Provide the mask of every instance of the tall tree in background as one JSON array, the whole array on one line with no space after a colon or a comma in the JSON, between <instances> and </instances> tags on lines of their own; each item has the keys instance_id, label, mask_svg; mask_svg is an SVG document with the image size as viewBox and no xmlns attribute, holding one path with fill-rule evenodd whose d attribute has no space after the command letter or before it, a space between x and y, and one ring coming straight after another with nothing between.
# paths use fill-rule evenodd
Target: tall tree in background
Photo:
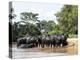
<instances>
[{"instance_id":1,"label":"tall tree in background","mask_svg":"<svg viewBox=\"0 0 80 60\"><path fill-rule=\"evenodd\" d=\"M27 22L30 21L35 21L39 18L38 17L37 18L38 14L35 14L31 12L22 12L21 15L21 19Z\"/></svg>"},{"instance_id":2,"label":"tall tree in background","mask_svg":"<svg viewBox=\"0 0 80 60\"><path fill-rule=\"evenodd\" d=\"M31 29L35 27L31 25L34 23L35 25L36 20L37 22L38 16L37 18L38 14L35 14L31 12L23 12L20 14L21 16L22 21L21 22L23 21L23 23L24 21L27 27L28 33L30 36L33 29ZM29 23L29 24L28 25L28 23Z\"/></svg>"},{"instance_id":3,"label":"tall tree in background","mask_svg":"<svg viewBox=\"0 0 80 60\"><path fill-rule=\"evenodd\" d=\"M55 22L51 20L50 21L42 20L42 21L40 21L40 23L38 23L39 26L37 26L41 28L41 30L44 30L44 33L41 34L48 34L48 32L50 32L53 31L55 28L54 28L56 24L55 24ZM41 26L41 27L40 27Z\"/></svg>"},{"instance_id":4,"label":"tall tree in background","mask_svg":"<svg viewBox=\"0 0 80 60\"><path fill-rule=\"evenodd\" d=\"M78 32L78 6L76 5L64 5L60 12L59 12L55 14L57 18L58 22L59 26L60 24L60 29L65 33L73 34L77 34Z\"/></svg>"}]
</instances>

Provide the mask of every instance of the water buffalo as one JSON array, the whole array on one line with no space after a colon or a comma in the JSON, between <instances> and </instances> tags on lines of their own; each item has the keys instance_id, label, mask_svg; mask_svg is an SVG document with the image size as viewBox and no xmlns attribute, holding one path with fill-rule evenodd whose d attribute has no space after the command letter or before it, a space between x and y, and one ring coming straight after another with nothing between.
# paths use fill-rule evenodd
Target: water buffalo
<instances>
[{"instance_id":1,"label":"water buffalo","mask_svg":"<svg viewBox=\"0 0 80 60\"><path fill-rule=\"evenodd\" d=\"M60 45L65 46L68 44L67 41L67 36L62 34L58 34L60 35L53 35L53 45L56 46L62 46Z\"/></svg>"},{"instance_id":2,"label":"water buffalo","mask_svg":"<svg viewBox=\"0 0 80 60\"><path fill-rule=\"evenodd\" d=\"M37 39L38 37L38 46L40 47L42 43L42 36L38 36Z\"/></svg>"},{"instance_id":3,"label":"water buffalo","mask_svg":"<svg viewBox=\"0 0 80 60\"><path fill-rule=\"evenodd\" d=\"M48 46L50 46L52 41L51 42L50 35L47 35L45 39L46 46L50 47Z\"/></svg>"},{"instance_id":4,"label":"water buffalo","mask_svg":"<svg viewBox=\"0 0 80 60\"><path fill-rule=\"evenodd\" d=\"M22 44L26 44L26 39L24 38L21 38L17 39L17 47L18 47Z\"/></svg>"},{"instance_id":5,"label":"water buffalo","mask_svg":"<svg viewBox=\"0 0 80 60\"><path fill-rule=\"evenodd\" d=\"M68 35L58 35L62 38L61 39L62 46L64 46L68 45L67 39Z\"/></svg>"},{"instance_id":6,"label":"water buffalo","mask_svg":"<svg viewBox=\"0 0 80 60\"><path fill-rule=\"evenodd\" d=\"M47 35L44 40L45 40L46 45L49 46L51 45L51 47L54 46L54 47L57 46L62 46L60 45L65 46L68 44L67 41L67 36L62 34L57 34L59 35Z\"/></svg>"},{"instance_id":7,"label":"water buffalo","mask_svg":"<svg viewBox=\"0 0 80 60\"><path fill-rule=\"evenodd\" d=\"M46 46L50 46L52 41L51 40L49 35L43 35L39 37L38 38L38 45L42 47L43 49L46 44Z\"/></svg>"},{"instance_id":8,"label":"water buffalo","mask_svg":"<svg viewBox=\"0 0 80 60\"><path fill-rule=\"evenodd\" d=\"M46 44L45 40L46 42L46 36L44 34L41 38L41 47L44 48L44 45Z\"/></svg>"},{"instance_id":9,"label":"water buffalo","mask_svg":"<svg viewBox=\"0 0 80 60\"><path fill-rule=\"evenodd\" d=\"M17 39L17 47L18 47L23 44L26 45L24 44L30 45L34 44L32 45L37 46L38 42L38 41L36 37L28 36L30 37L26 37Z\"/></svg>"},{"instance_id":10,"label":"water buffalo","mask_svg":"<svg viewBox=\"0 0 80 60\"><path fill-rule=\"evenodd\" d=\"M25 45L29 44L28 45L38 46L38 45L42 47L43 49L45 45L47 46L51 46L52 48L52 46L56 47L60 46L58 47L62 46L62 47L67 45L68 44L67 39L68 36L63 34L58 34L56 35L43 35L35 37L36 36L30 36L17 39L17 47L21 45L22 44L27 44Z\"/></svg>"},{"instance_id":11,"label":"water buffalo","mask_svg":"<svg viewBox=\"0 0 80 60\"><path fill-rule=\"evenodd\" d=\"M56 41L56 35L50 35L51 45L51 47L54 46L54 48L56 44L55 39Z\"/></svg>"},{"instance_id":12,"label":"water buffalo","mask_svg":"<svg viewBox=\"0 0 80 60\"><path fill-rule=\"evenodd\" d=\"M59 35L55 35L55 40L54 38L55 44L55 46L61 46L61 37Z\"/></svg>"}]
</instances>

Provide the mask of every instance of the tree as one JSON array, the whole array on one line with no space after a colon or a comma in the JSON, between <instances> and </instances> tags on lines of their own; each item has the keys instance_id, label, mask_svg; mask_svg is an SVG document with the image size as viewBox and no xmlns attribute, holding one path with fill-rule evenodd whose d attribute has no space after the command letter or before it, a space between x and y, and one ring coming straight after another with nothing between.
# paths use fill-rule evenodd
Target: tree
<instances>
[{"instance_id":1,"label":"tree","mask_svg":"<svg viewBox=\"0 0 80 60\"><path fill-rule=\"evenodd\" d=\"M56 25L54 21L50 20L51 21L41 20L43 21L39 21L37 24L38 28L40 28L40 31L43 30L45 31L41 33L43 34L48 34L48 32L52 32L50 31L54 30L55 25Z\"/></svg>"},{"instance_id":2,"label":"tree","mask_svg":"<svg viewBox=\"0 0 80 60\"><path fill-rule=\"evenodd\" d=\"M77 34L78 32L78 6L76 5L64 5L64 6L61 10L61 11L55 14L56 16L61 29L64 33L73 34Z\"/></svg>"},{"instance_id":3,"label":"tree","mask_svg":"<svg viewBox=\"0 0 80 60\"><path fill-rule=\"evenodd\" d=\"M20 14L21 16L22 21L21 22L23 21L23 23L24 21L27 27L28 32L27 30L28 33L27 34L32 35L35 34L31 32L34 32L32 30L36 31L34 30L35 28L35 25L32 24L35 23L37 21L38 17L37 18L38 14L35 14L31 12L23 12ZM33 27L34 29L32 29ZM33 26L32 27L32 25L33 25ZM38 29L37 28L37 30L38 30Z\"/></svg>"},{"instance_id":4,"label":"tree","mask_svg":"<svg viewBox=\"0 0 80 60\"><path fill-rule=\"evenodd\" d=\"M38 14L35 14L31 12L22 12L21 15L21 19L27 22L30 21L37 21L38 17L37 18Z\"/></svg>"},{"instance_id":5,"label":"tree","mask_svg":"<svg viewBox=\"0 0 80 60\"><path fill-rule=\"evenodd\" d=\"M55 29L56 23L54 21L50 20L51 21L47 21L49 22L47 23L49 31L51 31Z\"/></svg>"}]
</instances>

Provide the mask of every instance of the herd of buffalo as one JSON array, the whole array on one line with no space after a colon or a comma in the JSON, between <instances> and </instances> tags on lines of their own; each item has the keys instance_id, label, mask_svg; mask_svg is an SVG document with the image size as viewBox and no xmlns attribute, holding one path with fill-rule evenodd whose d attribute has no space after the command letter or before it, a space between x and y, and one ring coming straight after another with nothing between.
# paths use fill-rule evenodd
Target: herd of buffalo
<instances>
[{"instance_id":1,"label":"herd of buffalo","mask_svg":"<svg viewBox=\"0 0 80 60\"><path fill-rule=\"evenodd\" d=\"M45 46L50 47L48 46L53 47L53 46L56 47L60 47L61 46L62 47L68 45L67 38L68 36L63 34L59 34L57 35L43 35L35 37L36 36L29 36L17 39L17 47L21 46L22 44L26 44L27 46L32 44L32 46L40 47L40 45L43 49Z\"/></svg>"}]
</instances>

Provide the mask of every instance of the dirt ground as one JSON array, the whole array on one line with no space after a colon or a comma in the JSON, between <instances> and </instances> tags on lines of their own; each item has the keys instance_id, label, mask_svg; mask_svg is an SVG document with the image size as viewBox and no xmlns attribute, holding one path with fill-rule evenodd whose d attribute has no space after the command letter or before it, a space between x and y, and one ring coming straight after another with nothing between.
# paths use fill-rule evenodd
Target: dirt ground
<instances>
[{"instance_id":1,"label":"dirt ground","mask_svg":"<svg viewBox=\"0 0 80 60\"><path fill-rule=\"evenodd\" d=\"M13 58L21 58L30 57L34 57L47 56L51 56L64 55L73 55L78 54L78 39L76 38L68 38L67 41L68 41L68 45L65 47L46 47L45 45L45 48L37 47L31 48L27 48L23 49L19 48L16 47L16 43L15 46L14 44L12 49L13 51Z\"/></svg>"}]
</instances>

